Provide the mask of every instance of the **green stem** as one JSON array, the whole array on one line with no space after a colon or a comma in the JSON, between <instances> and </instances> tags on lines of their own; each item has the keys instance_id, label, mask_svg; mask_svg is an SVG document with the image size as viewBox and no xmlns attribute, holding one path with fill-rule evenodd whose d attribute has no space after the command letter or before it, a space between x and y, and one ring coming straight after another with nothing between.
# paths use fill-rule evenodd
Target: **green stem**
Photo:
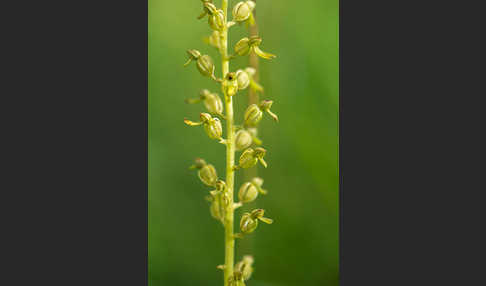
<instances>
[{"instance_id":1,"label":"green stem","mask_svg":"<svg viewBox=\"0 0 486 286\"><path fill-rule=\"evenodd\" d=\"M234 169L233 171L235 154L234 137L234 118L232 97L225 94L226 120L227 131L226 154L226 183L229 199L229 203L226 207L224 219L225 218L224 226L225 230L225 256L224 279L224 286L228 286L229 280L233 273L234 261L234 247L235 243L234 232L234 210L233 206L234 200ZM225 28L220 33L221 44L220 45L220 51L222 59L222 78L224 79L229 70L229 62L227 49L228 45L227 11L228 9L228 0L222 0L222 8L225 18Z\"/></svg>"}]
</instances>

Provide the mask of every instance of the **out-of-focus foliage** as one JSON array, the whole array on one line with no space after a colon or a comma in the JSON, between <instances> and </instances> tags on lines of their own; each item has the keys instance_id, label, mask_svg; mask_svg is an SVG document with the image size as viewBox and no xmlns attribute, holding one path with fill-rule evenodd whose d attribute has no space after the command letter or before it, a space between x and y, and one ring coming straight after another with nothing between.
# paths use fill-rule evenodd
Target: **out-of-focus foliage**
<instances>
[{"instance_id":1,"label":"out-of-focus foliage","mask_svg":"<svg viewBox=\"0 0 486 286\"><path fill-rule=\"evenodd\" d=\"M279 115L279 124L266 116L260 124L260 135L268 152L265 158L270 168L259 167L258 172L265 180L265 188L270 192L250 204L249 208L262 207L275 222L242 240L237 240L236 261L249 252L255 256L254 273L247 286L297 286L338 285L338 193L339 185L338 162L338 97L339 91L338 18L338 0L309 0L291 1L257 0L257 16L263 49L277 55L277 59L260 61L260 82L266 89L261 99L275 100L271 110ZM202 104L189 105L184 103L184 98L197 97L202 86L221 95L214 81L200 75L192 68L184 68L183 63L187 60L186 50L192 48L208 54L219 64L219 58L215 49L203 43L203 36L209 36L211 31L206 21L195 19L201 13L201 0L149 0L149 178L149 286L207 286L222 285L222 272L215 267L223 263L224 255L223 227L209 216L209 203L203 199L209 189L198 180L195 172L188 169L195 157L201 157L216 167L220 177L224 177L225 147L206 137L202 128L196 129L186 126L183 122L184 117L196 119L205 110ZM241 122L247 100L245 91L235 95L237 123ZM230 48L247 33L243 25L230 28ZM235 71L246 66L246 57L232 61L230 70ZM244 183L242 176L236 175L236 190ZM246 209L236 210L237 221ZM220 77L221 67L216 65L216 75ZM231 8L238 1L230 1ZM216 5L220 7L220 0L215 0Z\"/></svg>"}]
</instances>

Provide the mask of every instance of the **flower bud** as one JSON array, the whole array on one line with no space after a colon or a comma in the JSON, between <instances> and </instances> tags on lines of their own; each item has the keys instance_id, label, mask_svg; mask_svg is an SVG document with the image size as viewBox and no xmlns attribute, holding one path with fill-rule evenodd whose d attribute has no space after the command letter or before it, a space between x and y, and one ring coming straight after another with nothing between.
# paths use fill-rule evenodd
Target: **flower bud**
<instances>
[{"instance_id":1,"label":"flower bud","mask_svg":"<svg viewBox=\"0 0 486 286\"><path fill-rule=\"evenodd\" d=\"M208 21L209 24L212 29L218 31L222 31L224 28L225 23L224 14L223 10L219 9L209 16Z\"/></svg>"},{"instance_id":2,"label":"flower bud","mask_svg":"<svg viewBox=\"0 0 486 286\"><path fill-rule=\"evenodd\" d=\"M216 117L208 120L204 125L205 132L206 132L210 139L221 139L222 135L222 125L220 120Z\"/></svg>"},{"instance_id":3,"label":"flower bud","mask_svg":"<svg viewBox=\"0 0 486 286\"><path fill-rule=\"evenodd\" d=\"M238 85L239 90L241 90L245 89L249 86L250 82L250 77L248 73L246 71L239 69L236 73L236 77Z\"/></svg>"},{"instance_id":4,"label":"flower bud","mask_svg":"<svg viewBox=\"0 0 486 286\"><path fill-rule=\"evenodd\" d=\"M225 199L224 200L224 196L222 193L214 196L210 196L209 199L211 202L210 209L210 213L212 217L216 219L221 221L221 223L224 223L224 219L225 209L227 203Z\"/></svg>"},{"instance_id":5,"label":"flower bud","mask_svg":"<svg viewBox=\"0 0 486 286\"><path fill-rule=\"evenodd\" d=\"M236 74L234 72L230 72L228 73L227 73L224 80L222 84L222 89L225 95L226 94L227 96L231 96L235 95L238 90L238 83L236 78Z\"/></svg>"},{"instance_id":6,"label":"flower bud","mask_svg":"<svg viewBox=\"0 0 486 286\"><path fill-rule=\"evenodd\" d=\"M250 47L249 42L250 42L249 38L245 37L244 37L236 43L234 49L235 51L238 55L243 56L248 55L250 51Z\"/></svg>"},{"instance_id":7,"label":"flower bud","mask_svg":"<svg viewBox=\"0 0 486 286\"><path fill-rule=\"evenodd\" d=\"M254 259L253 258L251 255L245 255L242 260L235 265L235 272L240 272L243 279L244 280L249 280L250 276L251 277L253 270L252 264L254 263Z\"/></svg>"},{"instance_id":8,"label":"flower bud","mask_svg":"<svg viewBox=\"0 0 486 286\"><path fill-rule=\"evenodd\" d=\"M256 5L256 3L252 1L246 1L244 2L240 2L235 5L232 11L233 16L233 20L239 22L247 20L251 15L252 12Z\"/></svg>"},{"instance_id":9,"label":"flower bud","mask_svg":"<svg viewBox=\"0 0 486 286\"><path fill-rule=\"evenodd\" d=\"M214 74L215 66L211 57L207 55L202 55L204 56L200 56L197 60L197 67L199 71L203 76L207 76L212 77Z\"/></svg>"},{"instance_id":10,"label":"flower bud","mask_svg":"<svg viewBox=\"0 0 486 286\"><path fill-rule=\"evenodd\" d=\"M193 126L203 125L205 130L205 131L211 139L217 139L222 140L221 135L222 137L222 127L221 122L218 117L212 118L210 114L206 113L201 113L200 116L200 122L194 122L184 118L184 122L188 125Z\"/></svg>"},{"instance_id":11,"label":"flower bud","mask_svg":"<svg viewBox=\"0 0 486 286\"><path fill-rule=\"evenodd\" d=\"M218 49L220 48L220 35L218 31L213 31L213 32L209 37L205 37L204 40L206 43Z\"/></svg>"},{"instance_id":12,"label":"flower bud","mask_svg":"<svg viewBox=\"0 0 486 286\"><path fill-rule=\"evenodd\" d=\"M199 177L202 182L206 185L211 186L215 186L215 184L218 179L215 167L214 166L210 164L206 164L206 165L199 169L198 174Z\"/></svg>"},{"instance_id":13,"label":"flower bud","mask_svg":"<svg viewBox=\"0 0 486 286\"><path fill-rule=\"evenodd\" d=\"M244 203L248 203L253 201L257 198L258 194L258 191L255 185L254 185L250 182L245 182L240 188L238 195L239 201Z\"/></svg>"},{"instance_id":14,"label":"flower bud","mask_svg":"<svg viewBox=\"0 0 486 286\"><path fill-rule=\"evenodd\" d=\"M210 113L221 115L223 112L223 103L220 97L215 93L211 93L206 89L205 89L201 91L201 98L203 101L205 106Z\"/></svg>"},{"instance_id":15,"label":"flower bud","mask_svg":"<svg viewBox=\"0 0 486 286\"><path fill-rule=\"evenodd\" d=\"M244 116L244 124L247 126L256 126L260 121L262 119L263 113L259 106L255 104L251 104L246 110Z\"/></svg>"},{"instance_id":16,"label":"flower bud","mask_svg":"<svg viewBox=\"0 0 486 286\"><path fill-rule=\"evenodd\" d=\"M235 147L237 151L245 149L251 145L253 141L252 137L250 133L244 129L240 129L242 130L237 131L235 137Z\"/></svg>"}]
</instances>

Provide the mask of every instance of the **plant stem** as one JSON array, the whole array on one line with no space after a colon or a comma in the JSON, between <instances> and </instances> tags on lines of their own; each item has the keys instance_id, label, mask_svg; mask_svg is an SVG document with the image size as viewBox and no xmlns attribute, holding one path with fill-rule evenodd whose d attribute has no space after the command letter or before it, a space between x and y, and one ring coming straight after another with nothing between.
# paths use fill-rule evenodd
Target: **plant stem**
<instances>
[{"instance_id":1,"label":"plant stem","mask_svg":"<svg viewBox=\"0 0 486 286\"><path fill-rule=\"evenodd\" d=\"M233 230L234 232L234 210L233 206L234 200L234 169L233 171L235 154L234 137L234 118L232 97L224 94L225 101L227 134L226 153L226 179L227 193L229 197L229 203L226 207L224 219L225 219L224 227L225 229L225 257L224 280L224 286L228 286L230 277L233 273L234 259L234 250L235 240ZM221 44L220 45L220 51L222 59L222 76L223 80L229 71L229 62L227 49L228 45L228 35L227 20L228 0L222 0L222 9L224 13L225 23L225 27L220 33Z\"/></svg>"}]
</instances>

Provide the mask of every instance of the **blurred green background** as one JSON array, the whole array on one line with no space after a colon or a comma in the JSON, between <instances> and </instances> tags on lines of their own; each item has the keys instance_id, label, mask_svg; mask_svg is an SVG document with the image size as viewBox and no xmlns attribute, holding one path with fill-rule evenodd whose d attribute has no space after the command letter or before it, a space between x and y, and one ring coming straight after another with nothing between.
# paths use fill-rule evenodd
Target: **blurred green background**
<instances>
[{"instance_id":1,"label":"blurred green background","mask_svg":"<svg viewBox=\"0 0 486 286\"><path fill-rule=\"evenodd\" d=\"M289 1L257 0L257 20L263 41L261 49L279 56L274 61L260 60L260 81L266 92L259 98L275 100L272 109L281 118L278 124L265 115L260 126L260 135L268 152L266 157L269 169L258 168L259 175L265 180L263 187L270 191L267 196L260 196L250 207L265 208L267 217L275 219L274 225L261 224L255 232L243 240L237 240L236 260L249 253L255 255L254 276L247 282L247 286L339 285L338 248L339 212L338 135L339 67L338 40L339 0L311 0ZM184 104L184 98L197 96L200 89L205 88L222 94L217 85L207 78L203 78L192 64L184 69L186 50L192 47L212 56L216 64L216 75L220 75L220 59L215 49L204 44L202 38L211 33L206 20L196 20L202 9L201 0L149 0L149 71L149 285L206 286L222 285L222 272L215 267L224 262L223 227L209 215L209 204L203 199L209 189L198 180L195 171L187 170L195 157L201 157L216 166L220 177L224 177L225 147L209 139L201 128L184 126L183 117L197 120L204 106ZM248 104L245 90L235 97L237 123L241 122L244 109ZM230 28L230 48L247 33L243 25ZM241 57L231 63L230 70L247 66L247 57ZM239 174L236 180L236 189L244 182ZM236 214L237 221L242 213L239 209ZM238 1L230 1L230 9Z\"/></svg>"}]
</instances>

